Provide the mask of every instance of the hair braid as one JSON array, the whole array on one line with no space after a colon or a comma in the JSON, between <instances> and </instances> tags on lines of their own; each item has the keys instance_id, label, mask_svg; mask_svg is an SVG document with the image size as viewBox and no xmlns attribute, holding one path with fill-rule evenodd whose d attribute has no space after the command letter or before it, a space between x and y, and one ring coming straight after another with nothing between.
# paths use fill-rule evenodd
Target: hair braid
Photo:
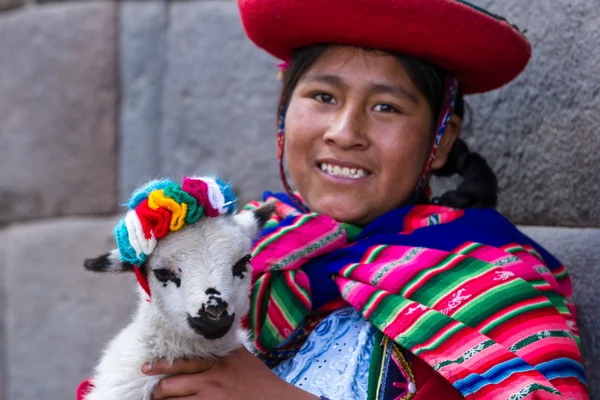
<instances>
[{"instance_id":1,"label":"hair braid","mask_svg":"<svg viewBox=\"0 0 600 400\"><path fill-rule=\"evenodd\" d=\"M433 203L456 208L496 208L498 193L497 180L496 176L484 158L477 153L471 152L467 145L462 139L458 138L454 144L451 150L446 163L442 168L433 173L438 176L450 176L457 173L464 178L455 190L448 191L438 198L433 199Z\"/></svg>"}]
</instances>

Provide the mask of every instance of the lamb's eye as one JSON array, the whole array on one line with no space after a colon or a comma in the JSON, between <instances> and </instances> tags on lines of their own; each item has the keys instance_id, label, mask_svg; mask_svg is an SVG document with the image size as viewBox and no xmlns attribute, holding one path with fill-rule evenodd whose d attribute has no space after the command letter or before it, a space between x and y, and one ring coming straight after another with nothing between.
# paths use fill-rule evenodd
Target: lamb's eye
<instances>
[{"instance_id":1,"label":"lamb's eye","mask_svg":"<svg viewBox=\"0 0 600 400\"><path fill-rule=\"evenodd\" d=\"M167 269L154 269L153 271L156 278L158 280L161 282L166 282L175 278L175 274L171 271Z\"/></svg>"},{"instance_id":2,"label":"lamb's eye","mask_svg":"<svg viewBox=\"0 0 600 400\"><path fill-rule=\"evenodd\" d=\"M237 262L234 265L232 269L233 275L235 277L244 278L244 273L247 272L247 265L251 259L251 255L246 255L241 259Z\"/></svg>"}]
</instances>

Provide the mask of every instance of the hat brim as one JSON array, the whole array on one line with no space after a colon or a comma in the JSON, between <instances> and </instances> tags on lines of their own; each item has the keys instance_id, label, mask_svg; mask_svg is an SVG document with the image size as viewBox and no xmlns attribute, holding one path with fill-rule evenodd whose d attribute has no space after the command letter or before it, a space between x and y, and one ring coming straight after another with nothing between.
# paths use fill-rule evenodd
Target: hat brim
<instances>
[{"instance_id":1,"label":"hat brim","mask_svg":"<svg viewBox=\"0 0 600 400\"><path fill-rule=\"evenodd\" d=\"M295 49L314 44L336 44L361 46L396 52L428 60L450 71L460 82L465 94L481 93L501 87L515 78L526 66L531 56L531 47L525 37L511 24L478 8L456 0L343 0L238 0L243 25L249 38L258 46L279 59L288 61Z\"/></svg>"}]
</instances>

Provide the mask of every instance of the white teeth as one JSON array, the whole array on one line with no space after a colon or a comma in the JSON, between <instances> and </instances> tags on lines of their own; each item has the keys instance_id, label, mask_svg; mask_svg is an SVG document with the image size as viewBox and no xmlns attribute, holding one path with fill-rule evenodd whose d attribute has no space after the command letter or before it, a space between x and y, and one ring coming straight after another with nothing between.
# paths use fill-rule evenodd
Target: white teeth
<instances>
[{"instance_id":1,"label":"white teeth","mask_svg":"<svg viewBox=\"0 0 600 400\"><path fill-rule=\"evenodd\" d=\"M356 168L340 167L340 166L323 163L320 166L321 170L329 175L341 177L354 179L358 179L363 177L367 175L367 173L364 169Z\"/></svg>"}]
</instances>

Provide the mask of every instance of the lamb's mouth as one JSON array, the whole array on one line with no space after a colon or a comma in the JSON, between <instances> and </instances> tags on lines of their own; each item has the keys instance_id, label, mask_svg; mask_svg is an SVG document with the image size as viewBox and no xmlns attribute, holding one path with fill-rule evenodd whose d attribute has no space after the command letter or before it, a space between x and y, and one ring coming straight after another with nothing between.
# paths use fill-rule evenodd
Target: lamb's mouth
<instances>
[{"instance_id":1,"label":"lamb's mouth","mask_svg":"<svg viewBox=\"0 0 600 400\"><path fill-rule=\"evenodd\" d=\"M231 328L233 324L235 316L235 313L221 316L218 320L211 319L204 317L191 317L189 314L187 318L189 326L197 333L207 339L212 340L221 338L227 334Z\"/></svg>"}]
</instances>

